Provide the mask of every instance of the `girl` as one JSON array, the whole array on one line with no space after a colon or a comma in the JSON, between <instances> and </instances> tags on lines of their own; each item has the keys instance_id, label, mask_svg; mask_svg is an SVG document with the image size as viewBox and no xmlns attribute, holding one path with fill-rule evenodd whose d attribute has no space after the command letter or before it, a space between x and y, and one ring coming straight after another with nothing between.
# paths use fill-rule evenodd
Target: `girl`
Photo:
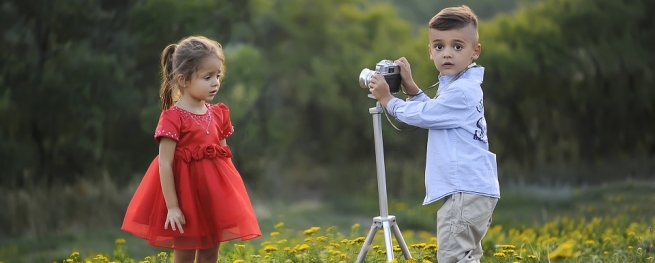
<instances>
[{"instance_id":1,"label":"girl","mask_svg":"<svg viewBox=\"0 0 655 263\"><path fill-rule=\"evenodd\" d=\"M225 59L221 44L201 36L184 38L177 44L168 45L162 52L161 63L163 73L160 94L162 111L154 136L159 145L159 154L152 162L128 206L122 229L146 240L151 246L174 249L174 262L217 262L220 242L236 239L248 240L261 236L259 226L241 177L231 161L232 154L225 139L233 133L228 107L222 103L212 104L206 103L215 97L219 89L221 79L225 72Z\"/></svg>"}]
</instances>

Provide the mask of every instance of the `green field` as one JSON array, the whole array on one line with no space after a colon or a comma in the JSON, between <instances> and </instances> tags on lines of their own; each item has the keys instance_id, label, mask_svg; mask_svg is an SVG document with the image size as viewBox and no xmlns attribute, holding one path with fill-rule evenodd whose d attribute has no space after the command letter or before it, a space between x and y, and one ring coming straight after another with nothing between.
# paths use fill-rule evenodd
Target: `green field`
<instances>
[{"instance_id":1,"label":"green field","mask_svg":"<svg viewBox=\"0 0 655 263\"><path fill-rule=\"evenodd\" d=\"M631 182L621 184L577 189L562 187L550 189L531 187L506 187L494 215L494 222L483 242L486 252L483 262L653 262L653 234L652 227L655 223L655 183ZM274 202L256 205L264 237L248 242L227 242L222 245L220 262L330 262L354 262L373 218L378 213L377 200L361 198L353 202L336 204L316 201L308 201L296 203ZM169 252L151 248L143 241L120 231L117 227L103 230L50 234L35 238L14 239L0 243L0 261L4 263L43 262L61 262L67 260L74 262L140 262L150 255L152 262L165 262ZM414 257L420 262L436 262L435 253L434 220L439 205L419 206L421 200L396 200L390 198L389 211L397 217L399 225ZM384 262L386 258L384 254L383 236L381 232L374 239L374 247L368 252L367 262ZM399 251L395 253L399 262L413 262L404 260ZM74 252L80 253L78 257L70 258Z\"/></svg>"}]
</instances>

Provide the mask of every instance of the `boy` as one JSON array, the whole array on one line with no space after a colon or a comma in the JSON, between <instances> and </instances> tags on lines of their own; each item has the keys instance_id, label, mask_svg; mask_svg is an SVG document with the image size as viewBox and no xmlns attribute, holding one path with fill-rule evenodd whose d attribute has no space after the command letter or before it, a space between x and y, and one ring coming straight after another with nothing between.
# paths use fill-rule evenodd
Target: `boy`
<instances>
[{"instance_id":1,"label":"boy","mask_svg":"<svg viewBox=\"0 0 655 263\"><path fill-rule=\"evenodd\" d=\"M401 68L402 83L409 97L406 101L393 97L383 76L377 73L370 80L369 90L387 111L401 121L422 128L429 129L425 178L426 190L425 205L444 198L444 203L437 215L438 262L445 263L479 262L483 253L481 242L490 224L493 211L500 196L495 155L489 149L483 103L482 83L484 68L472 62L480 56L481 46L478 42L477 17L468 6L444 8L429 21L429 52L430 58L440 73L438 95L432 100L421 91L413 80L409 63L404 57L395 61Z\"/></svg>"}]
</instances>

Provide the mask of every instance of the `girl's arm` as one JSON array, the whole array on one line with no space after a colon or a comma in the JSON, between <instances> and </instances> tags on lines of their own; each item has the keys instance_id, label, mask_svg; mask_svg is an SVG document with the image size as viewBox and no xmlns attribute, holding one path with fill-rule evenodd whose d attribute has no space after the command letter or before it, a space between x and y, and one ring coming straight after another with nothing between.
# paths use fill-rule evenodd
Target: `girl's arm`
<instances>
[{"instance_id":1,"label":"girl's arm","mask_svg":"<svg viewBox=\"0 0 655 263\"><path fill-rule=\"evenodd\" d=\"M226 143L226 139L224 139L220 140L221 147L222 146L226 146L227 144Z\"/></svg>"},{"instance_id":2,"label":"girl's arm","mask_svg":"<svg viewBox=\"0 0 655 263\"><path fill-rule=\"evenodd\" d=\"M176 145L176 141L170 138L162 137L159 144L159 168L162 191L163 193L168 212L165 224L165 230L168 226L170 224L173 231L176 231L176 227L179 228L181 233L184 232L182 227L185 223L184 215L180 209L176 192L172 166Z\"/></svg>"}]
</instances>

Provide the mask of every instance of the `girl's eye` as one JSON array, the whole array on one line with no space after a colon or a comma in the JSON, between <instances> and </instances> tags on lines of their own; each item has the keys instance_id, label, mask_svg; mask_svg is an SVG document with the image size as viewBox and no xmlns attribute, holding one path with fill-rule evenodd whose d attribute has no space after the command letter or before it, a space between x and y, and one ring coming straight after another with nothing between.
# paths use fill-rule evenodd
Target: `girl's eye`
<instances>
[{"instance_id":1,"label":"girl's eye","mask_svg":"<svg viewBox=\"0 0 655 263\"><path fill-rule=\"evenodd\" d=\"M455 45L454 48L455 50L459 51L463 49L463 46L461 45Z\"/></svg>"},{"instance_id":2,"label":"girl's eye","mask_svg":"<svg viewBox=\"0 0 655 263\"><path fill-rule=\"evenodd\" d=\"M220 79L221 75L219 74L217 74L216 77L218 79Z\"/></svg>"},{"instance_id":3,"label":"girl's eye","mask_svg":"<svg viewBox=\"0 0 655 263\"><path fill-rule=\"evenodd\" d=\"M441 50L445 47L441 44L438 44L433 47L437 50Z\"/></svg>"},{"instance_id":4,"label":"girl's eye","mask_svg":"<svg viewBox=\"0 0 655 263\"><path fill-rule=\"evenodd\" d=\"M211 76L207 76L203 79L208 80L212 79L211 78Z\"/></svg>"}]
</instances>

